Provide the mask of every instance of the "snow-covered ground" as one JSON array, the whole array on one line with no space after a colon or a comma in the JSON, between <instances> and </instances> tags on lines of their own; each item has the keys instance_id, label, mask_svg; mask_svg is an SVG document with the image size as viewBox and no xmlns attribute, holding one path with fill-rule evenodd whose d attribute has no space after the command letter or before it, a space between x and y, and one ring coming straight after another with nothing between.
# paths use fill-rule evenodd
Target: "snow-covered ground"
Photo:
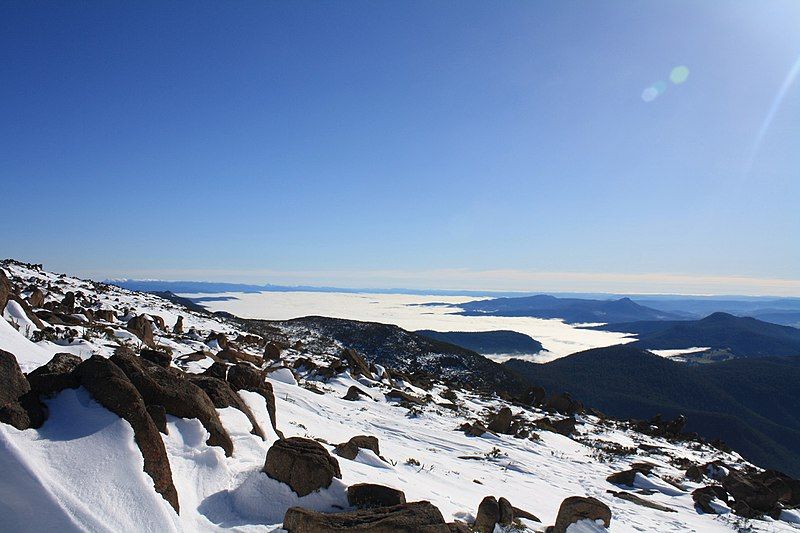
<instances>
[{"instance_id":1,"label":"snow-covered ground","mask_svg":"<svg viewBox=\"0 0 800 533\"><path fill-rule=\"evenodd\" d=\"M519 358L539 362L545 362L583 350L614 345L635 340L634 336L621 333L587 329L564 323L560 320L522 317L466 316L458 314L459 308L446 305L425 305L430 303L457 304L478 299L473 297L427 295L347 293L303 292L228 293L212 294L180 294L188 298L204 298L198 303L213 311L226 311L241 317L274 320L283 320L313 315L394 324L411 331L425 329L440 331L476 331L509 330L528 335L542 343L545 351L535 355ZM497 359L503 361L506 357L499 353Z\"/></svg>"},{"instance_id":2,"label":"snow-covered ground","mask_svg":"<svg viewBox=\"0 0 800 533\"><path fill-rule=\"evenodd\" d=\"M458 391L458 410L444 409L441 385L426 392L405 381L355 379L347 371L326 382L311 372L294 372L283 369L268 378L274 388L278 427L285 435L319 439L331 453L334 445L361 433L379 438L381 457L362 449L353 461L338 457L343 476L329 487L300 498L290 488L261 472L267 451L276 438L262 396L244 390L239 392L266 433L265 441L251 434L248 418L233 408L217 409L222 422L234 442L234 454L227 458L220 448L206 445L208 434L198 420L168 416L169 434L163 437L180 503L180 516L154 491L152 481L143 471L143 462L129 424L96 403L85 389L67 389L46 400L50 417L40 429L19 430L0 422L0 531L279 531L286 509L295 505L327 512L348 507L345 487L360 482L380 483L403 490L408 501L429 500L440 509L446 520L471 520L483 496L507 497L515 506L537 515L543 522L522 521L523 531L540 531L554 523L560 502L568 496L595 496L612 509L611 532L674 531L737 531L745 522L720 503L720 515L702 514L694 506L690 491L703 485L685 480L682 459L699 465L719 458L729 464L745 464L739 456L695 443L672 442L634 432L626 425L580 414L573 438L542 430L533 439L487 433L480 437L470 437L456 428L509 405L514 413L532 422L548 414L536 408L508 404L497 397ZM110 287L98 291L91 283L11 264L3 267L19 282L59 285L63 291L83 291L99 301L97 306L133 316L142 312L161 317L169 329L181 315L188 333L174 336L165 330L155 331L158 342L172 349L174 356L215 348L216 341L204 342L210 332L226 332L231 339L242 333L226 320L196 315L158 298ZM110 333L104 337L75 325L79 335L71 341L57 338L33 343L29 329L0 319L0 349L13 352L26 372L46 363L55 352L70 351L86 358L92 354L109 355L120 342L135 345L120 319L103 325ZM609 490L625 490L606 481L607 476L642 461L654 464L654 476L638 476L632 490L648 501L671 507L675 512L647 508L612 495ZM785 510L783 518L747 521L751 531L800 531L798 512ZM384 395L398 385L414 395L431 394L435 401L411 411ZM289 365L300 356L325 362L325 357L290 348L281 362ZM368 392L369 398L353 402L341 399L353 384ZM407 315L409 329L433 327L418 315ZM187 372L200 372L211 360L181 362ZM452 317L436 311L437 329L447 329ZM565 328L556 321L539 332ZM376 320L381 306L362 319ZM393 302L404 310L405 298ZM8 318L20 311L12 307ZM501 329L487 323L484 329Z\"/></svg>"}]
</instances>

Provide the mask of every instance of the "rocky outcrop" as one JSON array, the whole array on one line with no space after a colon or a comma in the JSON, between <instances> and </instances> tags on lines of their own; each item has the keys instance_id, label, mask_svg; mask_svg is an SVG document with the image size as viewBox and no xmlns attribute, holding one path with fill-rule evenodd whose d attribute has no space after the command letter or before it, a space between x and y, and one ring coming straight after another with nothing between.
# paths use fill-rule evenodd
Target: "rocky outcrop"
<instances>
[{"instance_id":1,"label":"rocky outcrop","mask_svg":"<svg viewBox=\"0 0 800 533\"><path fill-rule=\"evenodd\" d=\"M580 402L572 399L568 393L563 393L559 395L551 397L546 404L546 408L565 415L573 415L583 411L583 404Z\"/></svg>"},{"instance_id":2,"label":"rocky outcrop","mask_svg":"<svg viewBox=\"0 0 800 533\"><path fill-rule=\"evenodd\" d=\"M301 497L320 489L329 487L334 477L341 478L341 471L337 460L331 456L323 446L314 440L298 437L277 440L268 450L262 471L272 478L287 484Z\"/></svg>"},{"instance_id":3,"label":"rocky outcrop","mask_svg":"<svg viewBox=\"0 0 800 533\"><path fill-rule=\"evenodd\" d=\"M361 355L352 348L345 348L342 353L341 358L345 360L353 375L362 375L370 379L374 379L373 375L369 368L369 366Z\"/></svg>"},{"instance_id":4,"label":"rocky outcrop","mask_svg":"<svg viewBox=\"0 0 800 533\"><path fill-rule=\"evenodd\" d=\"M360 510L353 512L327 514L296 507L290 508L284 516L283 528L290 533L345 533L350 532L373 533L451 533L451 529L445 522L440 511L428 501L422 501L402 504L394 506Z\"/></svg>"},{"instance_id":5,"label":"rocky outcrop","mask_svg":"<svg viewBox=\"0 0 800 533\"><path fill-rule=\"evenodd\" d=\"M190 376L190 381L204 390L213 403L216 408L222 408L233 407L245 414L252 425L252 433L258 436L263 440L266 438L264 433L251 410L237 393L233 391L229 384L225 381L214 377L206 376Z\"/></svg>"},{"instance_id":6,"label":"rocky outcrop","mask_svg":"<svg viewBox=\"0 0 800 533\"><path fill-rule=\"evenodd\" d=\"M340 456L353 461L356 457L359 449L368 449L372 451L380 457L379 442L375 436L358 435L351 438L348 442L339 444L335 448L335 453Z\"/></svg>"},{"instance_id":7,"label":"rocky outcrop","mask_svg":"<svg viewBox=\"0 0 800 533\"><path fill-rule=\"evenodd\" d=\"M347 497L350 505L359 508L387 507L406 503L406 499L403 491L382 485L367 483L362 483L349 486L347 490Z\"/></svg>"},{"instance_id":8,"label":"rocky outcrop","mask_svg":"<svg viewBox=\"0 0 800 533\"><path fill-rule=\"evenodd\" d=\"M244 390L257 393L265 399L266 405L273 429L282 439L282 434L277 427L276 412L276 407L272 384L265 381L266 373L242 362L231 366L227 370L226 375L226 379L232 388L236 391Z\"/></svg>"},{"instance_id":9,"label":"rocky outcrop","mask_svg":"<svg viewBox=\"0 0 800 533\"><path fill-rule=\"evenodd\" d=\"M14 355L0 349L0 423L5 423L13 426L21 430L27 429L35 425L30 416L23 402L28 403L22 399L29 395L30 389L29 383L22 372Z\"/></svg>"},{"instance_id":10,"label":"rocky outcrop","mask_svg":"<svg viewBox=\"0 0 800 533\"><path fill-rule=\"evenodd\" d=\"M213 403L202 389L188 380L180 370L164 368L134 355L128 350L118 349L111 359L127 376L139 392L147 405L162 405L169 414L183 418L197 418L209 433L208 445L222 447L228 457L233 453L233 444L229 435L222 425Z\"/></svg>"},{"instance_id":11,"label":"rocky outcrop","mask_svg":"<svg viewBox=\"0 0 800 533\"><path fill-rule=\"evenodd\" d=\"M498 433L508 434L510 429L513 417L511 409L507 407L502 407L498 413L493 416L488 426L488 429L493 432Z\"/></svg>"},{"instance_id":12,"label":"rocky outcrop","mask_svg":"<svg viewBox=\"0 0 800 533\"><path fill-rule=\"evenodd\" d=\"M140 351L140 356L145 359L160 366L167 368L171 365L172 359L171 355L165 351L160 350L156 350L145 348Z\"/></svg>"},{"instance_id":13,"label":"rocky outcrop","mask_svg":"<svg viewBox=\"0 0 800 533\"><path fill-rule=\"evenodd\" d=\"M722 480L722 486L735 501L732 507L735 514L748 518L755 518L765 514L777 518L780 514L780 507L778 503L780 499L780 494L772 489L756 476L749 476L743 473L732 471Z\"/></svg>"},{"instance_id":14,"label":"rocky outcrop","mask_svg":"<svg viewBox=\"0 0 800 533\"><path fill-rule=\"evenodd\" d=\"M154 342L152 325L146 315L142 314L130 319L125 327L140 339L147 347L155 348L155 342Z\"/></svg>"},{"instance_id":15,"label":"rocky outcrop","mask_svg":"<svg viewBox=\"0 0 800 533\"><path fill-rule=\"evenodd\" d=\"M712 514L721 514L710 503L717 499L728 505L728 495L724 488L718 485L711 485L695 489L692 493L692 497L696 507L700 509L702 512Z\"/></svg>"},{"instance_id":16,"label":"rocky outcrop","mask_svg":"<svg viewBox=\"0 0 800 533\"><path fill-rule=\"evenodd\" d=\"M574 496L565 499L561 504L552 533L566 533L568 527L572 524L581 520L588 519L594 521L601 520L604 526L608 529L612 517L611 510L607 505L593 497L586 497Z\"/></svg>"},{"instance_id":17,"label":"rocky outcrop","mask_svg":"<svg viewBox=\"0 0 800 533\"><path fill-rule=\"evenodd\" d=\"M492 533L500 519L500 507L497 499L493 496L485 496L479 505L473 529L477 532L482 533Z\"/></svg>"},{"instance_id":18,"label":"rocky outcrop","mask_svg":"<svg viewBox=\"0 0 800 533\"><path fill-rule=\"evenodd\" d=\"M122 370L111 361L95 354L89 359L81 363L75 371L81 385L88 390L95 400L109 410L127 421L133 429L135 441L141 452L144 459L144 470L154 481L155 490L179 513L178 495L173 482L170 466L164 444L158 430L146 408L145 403L137 389Z\"/></svg>"},{"instance_id":19,"label":"rocky outcrop","mask_svg":"<svg viewBox=\"0 0 800 533\"><path fill-rule=\"evenodd\" d=\"M372 399L367 393L355 386L350 386L346 394L342 399L350 401L355 401L359 400L361 396L363 396Z\"/></svg>"},{"instance_id":20,"label":"rocky outcrop","mask_svg":"<svg viewBox=\"0 0 800 533\"><path fill-rule=\"evenodd\" d=\"M78 378L74 375L74 371L80 364L82 360L78 356L68 353L57 353L49 362L28 373L27 378L32 390L41 395L48 395L57 393L67 388L75 388L79 386Z\"/></svg>"}]
</instances>

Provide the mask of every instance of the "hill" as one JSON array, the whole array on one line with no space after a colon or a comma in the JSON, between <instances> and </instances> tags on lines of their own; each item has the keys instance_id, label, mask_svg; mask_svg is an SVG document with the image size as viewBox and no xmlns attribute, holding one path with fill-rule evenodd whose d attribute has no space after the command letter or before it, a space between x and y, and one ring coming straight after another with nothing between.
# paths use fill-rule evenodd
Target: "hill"
<instances>
[{"instance_id":1,"label":"hill","mask_svg":"<svg viewBox=\"0 0 800 533\"><path fill-rule=\"evenodd\" d=\"M687 430L696 432L709 439L720 438L751 460L796 475L800 473L800 396L797 391L800 380L800 357L790 357L731 360L710 365L689 365L669 360L632 345L620 345L585 351L544 364L535 364L514 359L504 363L508 368L524 376L533 384L542 386L553 392L565 391L586 403L612 416L624 418L650 418L655 412L671 418L684 413L688 417Z\"/></svg>"},{"instance_id":2,"label":"hill","mask_svg":"<svg viewBox=\"0 0 800 533\"><path fill-rule=\"evenodd\" d=\"M506 368L469 349L407 331L395 325L325 317L304 317L279 323L283 325L311 330L324 337L333 339L362 353L367 361L406 372L423 372L481 388L517 393L524 391L527 387L521 378Z\"/></svg>"},{"instance_id":3,"label":"hill","mask_svg":"<svg viewBox=\"0 0 800 533\"><path fill-rule=\"evenodd\" d=\"M573 298L562 298L546 295L535 295L537 296L510 298L500 298L467 302L458 305L464 315L523 316L551 319L557 318L569 323L605 323L626 322L642 320L663 320L678 319L682 316L669 312L661 311L638 304L626 297L614 300L600 300Z\"/></svg>"},{"instance_id":4,"label":"hill","mask_svg":"<svg viewBox=\"0 0 800 533\"><path fill-rule=\"evenodd\" d=\"M752 357L800 355L800 329L775 324L748 317L737 317L726 313L718 312L696 321L647 321L599 326L594 329L599 329L638 334L639 340L633 344L645 349L675 349L697 347L708 347L715 351L722 351L733 357Z\"/></svg>"},{"instance_id":5,"label":"hill","mask_svg":"<svg viewBox=\"0 0 800 533\"><path fill-rule=\"evenodd\" d=\"M540 342L527 335L513 331L501 330L478 332L461 332L457 331L443 332L428 330L420 330L415 333L432 339L457 345L481 354L536 354L544 348Z\"/></svg>"}]
</instances>

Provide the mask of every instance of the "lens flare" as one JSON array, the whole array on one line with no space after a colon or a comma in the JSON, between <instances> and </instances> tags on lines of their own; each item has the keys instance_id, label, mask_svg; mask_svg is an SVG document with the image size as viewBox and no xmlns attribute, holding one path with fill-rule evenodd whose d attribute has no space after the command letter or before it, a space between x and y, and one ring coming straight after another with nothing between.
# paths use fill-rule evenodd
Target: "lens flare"
<instances>
[{"instance_id":1,"label":"lens flare","mask_svg":"<svg viewBox=\"0 0 800 533\"><path fill-rule=\"evenodd\" d=\"M689 74L689 69L683 65L674 67L671 72L669 77L670 81L674 84L681 84L685 82L688 78Z\"/></svg>"}]
</instances>

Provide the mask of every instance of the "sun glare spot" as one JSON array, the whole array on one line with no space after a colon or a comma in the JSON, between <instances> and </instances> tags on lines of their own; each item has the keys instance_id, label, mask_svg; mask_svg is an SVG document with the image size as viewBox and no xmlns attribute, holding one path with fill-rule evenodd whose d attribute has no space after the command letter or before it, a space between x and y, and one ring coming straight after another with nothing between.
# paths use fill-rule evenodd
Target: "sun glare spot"
<instances>
[{"instance_id":1,"label":"sun glare spot","mask_svg":"<svg viewBox=\"0 0 800 533\"><path fill-rule=\"evenodd\" d=\"M670 80L673 84L681 84L685 82L688 78L689 74L689 70L685 65L680 65L673 68L669 76Z\"/></svg>"}]
</instances>

